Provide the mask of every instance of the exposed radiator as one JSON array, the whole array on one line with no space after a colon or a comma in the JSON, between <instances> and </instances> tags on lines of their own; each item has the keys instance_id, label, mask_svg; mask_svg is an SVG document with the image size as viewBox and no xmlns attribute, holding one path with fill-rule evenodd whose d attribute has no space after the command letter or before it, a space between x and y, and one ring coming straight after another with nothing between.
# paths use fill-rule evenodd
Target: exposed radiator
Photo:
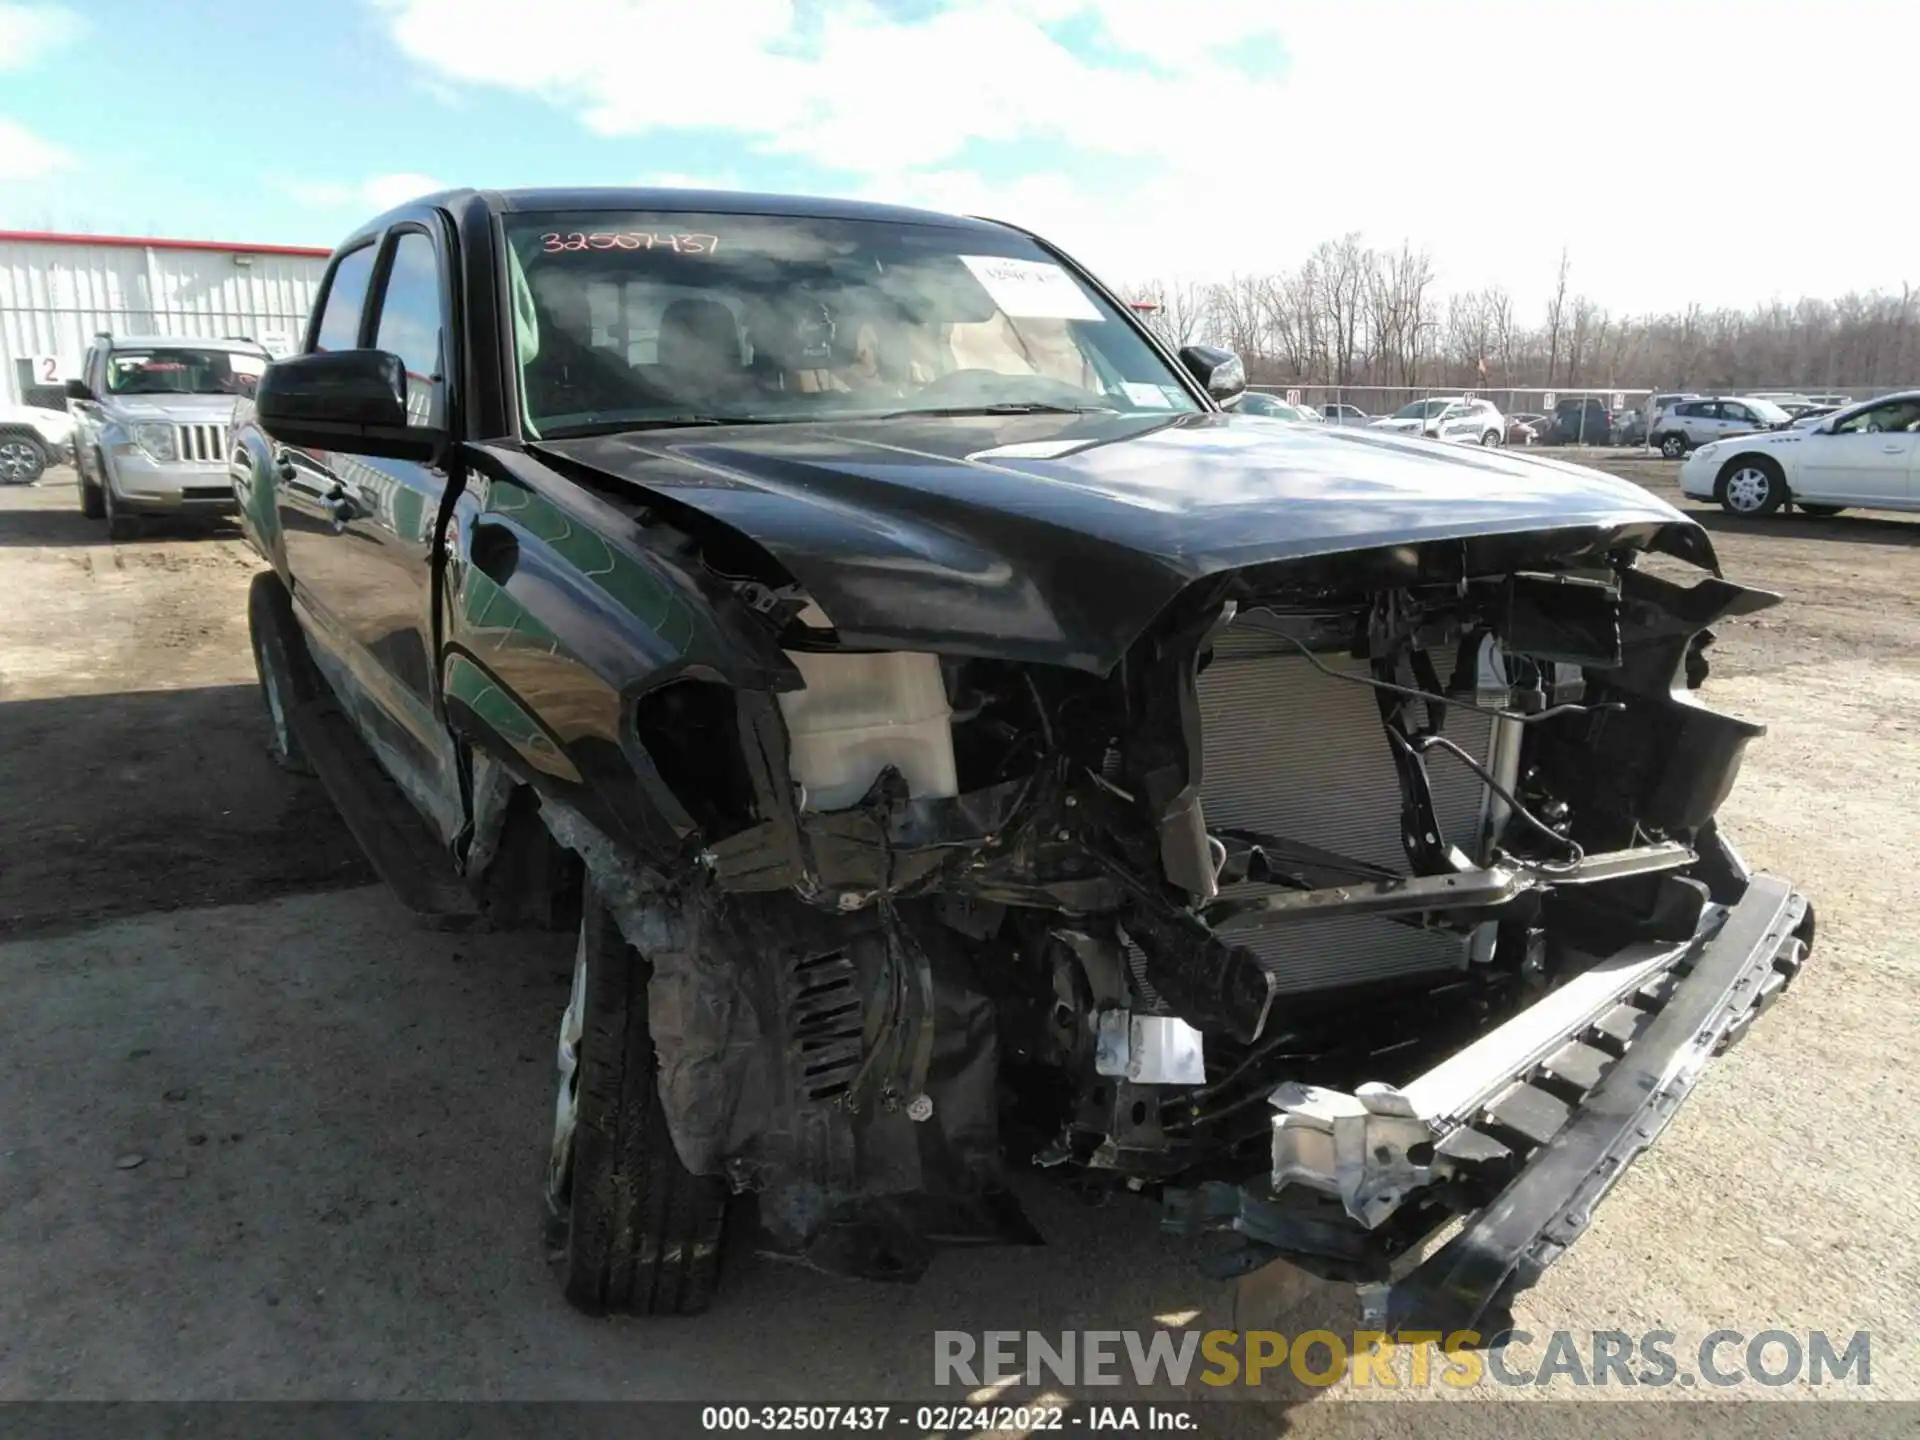
<instances>
[{"instance_id":1,"label":"exposed radiator","mask_svg":"<svg viewBox=\"0 0 1920 1440\"><path fill-rule=\"evenodd\" d=\"M1409 867L1400 840L1401 792L1373 690L1323 675L1287 641L1244 625L1222 634L1197 686L1203 730L1203 808L1208 827L1244 828L1291 838L1407 874ZM1349 917L1235 933L1234 939L1257 954L1281 992L1296 992L1464 965L1468 959L1466 942L1373 918ZM1427 758L1436 810L1448 840L1476 859L1483 859L1487 809L1486 791L1474 774L1453 758L1436 752ZM1445 734L1485 764L1494 727L1489 716L1455 707L1448 711ZM1366 674L1366 663L1338 654L1318 657L1331 669ZM1225 888L1227 896L1264 894L1276 887L1247 884ZM1433 657L1440 676L1449 675L1455 657L1437 651Z\"/></svg>"}]
</instances>

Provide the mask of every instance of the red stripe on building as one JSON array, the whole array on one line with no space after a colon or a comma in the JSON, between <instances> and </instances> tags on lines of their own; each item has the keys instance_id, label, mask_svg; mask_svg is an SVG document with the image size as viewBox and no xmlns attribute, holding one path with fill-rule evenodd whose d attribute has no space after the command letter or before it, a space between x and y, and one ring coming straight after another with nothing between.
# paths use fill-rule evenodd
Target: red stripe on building
<instances>
[{"instance_id":1,"label":"red stripe on building","mask_svg":"<svg viewBox=\"0 0 1920 1440\"><path fill-rule=\"evenodd\" d=\"M331 249L320 247L231 243L216 241L44 232L0 230L0 243L9 242L105 246L123 248L147 248L184 251L199 251L310 258L326 258L332 254Z\"/></svg>"}]
</instances>

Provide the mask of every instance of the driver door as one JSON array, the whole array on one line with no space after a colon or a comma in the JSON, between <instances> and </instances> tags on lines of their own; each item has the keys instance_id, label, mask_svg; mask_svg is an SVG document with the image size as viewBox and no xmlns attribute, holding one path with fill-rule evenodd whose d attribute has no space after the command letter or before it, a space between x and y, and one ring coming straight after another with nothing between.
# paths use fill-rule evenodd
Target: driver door
<instances>
[{"instance_id":1,"label":"driver door","mask_svg":"<svg viewBox=\"0 0 1920 1440\"><path fill-rule=\"evenodd\" d=\"M444 467L367 455L288 448L280 471L282 527L297 601L323 626L333 663L328 675L359 732L410 799L449 841L465 817L452 739L436 713L437 682L432 623L432 546L449 478ZM337 272L311 350L372 348L400 356L407 374L409 422L440 429L451 403L446 338L450 298L448 244L441 218L426 210L404 216L379 239L348 257L366 256L350 277L359 299L350 302Z\"/></svg>"},{"instance_id":2,"label":"driver door","mask_svg":"<svg viewBox=\"0 0 1920 1440\"><path fill-rule=\"evenodd\" d=\"M1919 497L1914 487L1914 468L1920 461L1920 435L1912 427L1920 421L1920 400L1893 400L1861 410L1838 424L1832 433L1809 435L1800 445L1796 493L1806 499L1868 505L1904 506Z\"/></svg>"},{"instance_id":3,"label":"driver door","mask_svg":"<svg viewBox=\"0 0 1920 1440\"><path fill-rule=\"evenodd\" d=\"M347 617L353 603L354 581L349 557L342 544L345 489L339 468L340 457L331 452L297 447L274 448L275 490L281 539L288 565L293 603L322 659L344 662L350 653L350 625ZM373 242L340 255L326 281L316 316L304 348L305 354L358 348L378 249Z\"/></svg>"}]
</instances>

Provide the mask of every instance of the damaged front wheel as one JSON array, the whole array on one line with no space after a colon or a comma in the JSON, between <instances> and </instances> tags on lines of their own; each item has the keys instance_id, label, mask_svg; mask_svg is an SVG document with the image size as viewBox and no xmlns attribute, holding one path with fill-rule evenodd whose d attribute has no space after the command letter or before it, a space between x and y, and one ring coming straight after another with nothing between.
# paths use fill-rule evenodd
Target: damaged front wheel
<instances>
[{"instance_id":1,"label":"damaged front wheel","mask_svg":"<svg viewBox=\"0 0 1920 1440\"><path fill-rule=\"evenodd\" d=\"M559 1081L546 1193L548 1246L569 1303L590 1314L696 1314L709 1306L718 1279L728 1192L724 1177L692 1175L678 1159L659 1099L655 1053L648 1024L647 997L651 966L621 935L611 915L589 888L583 904L571 995L562 1019L558 1051Z\"/></svg>"}]
</instances>

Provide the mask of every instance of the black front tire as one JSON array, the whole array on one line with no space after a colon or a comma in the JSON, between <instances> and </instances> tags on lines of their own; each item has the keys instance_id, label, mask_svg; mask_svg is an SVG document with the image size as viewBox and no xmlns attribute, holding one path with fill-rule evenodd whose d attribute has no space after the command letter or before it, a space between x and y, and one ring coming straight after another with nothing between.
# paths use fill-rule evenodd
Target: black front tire
<instances>
[{"instance_id":1,"label":"black front tire","mask_svg":"<svg viewBox=\"0 0 1920 1440\"><path fill-rule=\"evenodd\" d=\"M313 774L291 724L292 710L317 696L319 683L285 587L275 572L265 571L256 575L251 585L248 609L250 636L258 678L269 727L268 752L278 766L296 774Z\"/></svg>"},{"instance_id":2,"label":"black front tire","mask_svg":"<svg viewBox=\"0 0 1920 1440\"><path fill-rule=\"evenodd\" d=\"M675 1150L658 1093L657 1064L646 1011L651 964L628 943L589 882L582 906L574 988L561 1028L561 1090L546 1190L546 1230L549 1254L569 1303L587 1314L690 1315L708 1309L719 1281L728 1205L725 1177L693 1175ZM572 1099L571 1125L562 1125L569 1095Z\"/></svg>"},{"instance_id":3,"label":"black front tire","mask_svg":"<svg viewBox=\"0 0 1920 1440\"><path fill-rule=\"evenodd\" d=\"M1687 451L1685 437L1676 433L1670 433L1658 439L1658 447L1661 454L1667 459L1682 459Z\"/></svg>"},{"instance_id":4,"label":"black front tire","mask_svg":"<svg viewBox=\"0 0 1920 1440\"><path fill-rule=\"evenodd\" d=\"M124 541L138 539L144 531L144 522L141 516L123 510L113 490L110 478L103 474L102 483L103 513L107 523L109 539L116 541Z\"/></svg>"},{"instance_id":5,"label":"black front tire","mask_svg":"<svg viewBox=\"0 0 1920 1440\"><path fill-rule=\"evenodd\" d=\"M85 453L76 451L75 466L78 481L81 514L87 519L102 519L105 514L105 504L101 480L89 478ZM95 462L100 474L104 476L104 465L96 453Z\"/></svg>"}]
</instances>

